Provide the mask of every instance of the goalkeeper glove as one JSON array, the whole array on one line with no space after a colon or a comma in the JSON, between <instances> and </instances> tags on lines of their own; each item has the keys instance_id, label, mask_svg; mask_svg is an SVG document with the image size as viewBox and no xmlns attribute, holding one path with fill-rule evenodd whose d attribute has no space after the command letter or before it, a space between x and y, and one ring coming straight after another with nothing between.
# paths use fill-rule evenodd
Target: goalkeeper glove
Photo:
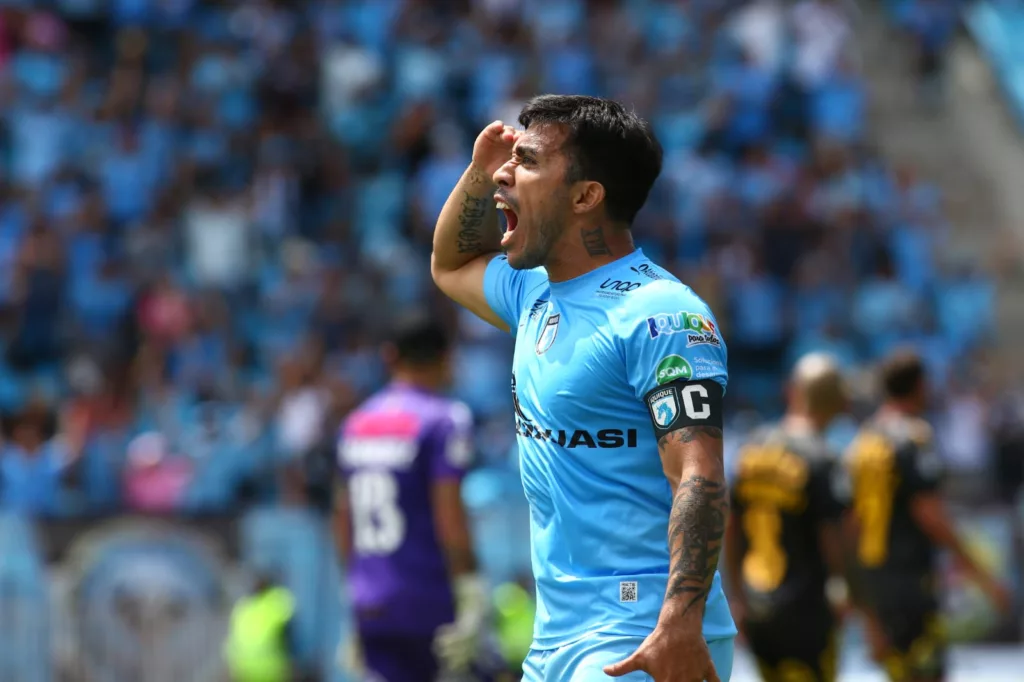
<instances>
[{"instance_id":1,"label":"goalkeeper glove","mask_svg":"<svg viewBox=\"0 0 1024 682\"><path fill-rule=\"evenodd\" d=\"M441 626L436 633L434 643L434 651L446 671L453 672L465 671L475 658L478 642L484 626L489 603L487 590L483 579L475 574L457 576L453 582L456 610L455 622Z\"/></svg>"},{"instance_id":2,"label":"goalkeeper glove","mask_svg":"<svg viewBox=\"0 0 1024 682\"><path fill-rule=\"evenodd\" d=\"M339 641L336 653L336 666L349 675L360 676L366 674L365 662L363 656L361 644L357 635L353 632L344 637Z\"/></svg>"}]
</instances>

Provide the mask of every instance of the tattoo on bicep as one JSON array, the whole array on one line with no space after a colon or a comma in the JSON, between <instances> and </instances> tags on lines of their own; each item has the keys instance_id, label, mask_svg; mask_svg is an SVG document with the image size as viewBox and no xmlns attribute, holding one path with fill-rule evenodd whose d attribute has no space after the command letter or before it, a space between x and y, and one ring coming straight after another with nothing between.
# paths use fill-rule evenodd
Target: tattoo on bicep
<instances>
[{"instance_id":1,"label":"tattoo on bicep","mask_svg":"<svg viewBox=\"0 0 1024 682\"><path fill-rule=\"evenodd\" d=\"M592 257L604 255L611 255L611 252L607 244L604 233L604 228L600 226L589 230L581 230L582 239L587 252Z\"/></svg>"},{"instance_id":2,"label":"tattoo on bicep","mask_svg":"<svg viewBox=\"0 0 1024 682\"><path fill-rule=\"evenodd\" d=\"M478 253L483 251L483 228L487 215L487 200L466 193L461 208L458 218L460 227L457 237L457 247L459 253Z\"/></svg>"},{"instance_id":3,"label":"tattoo on bicep","mask_svg":"<svg viewBox=\"0 0 1024 682\"><path fill-rule=\"evenodd\" d=\"M688 596L684 612L695 606L703 611L718 563L724 535L729 505L728 493L724 480L695 475L680 483L675 495L669 523L670 572L666 600L683 595Z\"/></svg>"}]
</instances>

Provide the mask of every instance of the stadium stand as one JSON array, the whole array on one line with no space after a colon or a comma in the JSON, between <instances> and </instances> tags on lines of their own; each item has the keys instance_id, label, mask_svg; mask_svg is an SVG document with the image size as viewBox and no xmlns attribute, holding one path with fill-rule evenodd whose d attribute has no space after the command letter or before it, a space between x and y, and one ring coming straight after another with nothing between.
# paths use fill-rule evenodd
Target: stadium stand
<instances>
[{"instance_id":1,"label":"stadium stand","mask_svg":"<svg viewBox=\"0 0 1024 682\"><path fill-rule=\"evenodd\" d=\"M1019 37L1024 31L1024 8L1019 3L979 1L969 5L964 12L964 21L972 36L990 63L1018 124L1024 129L1024 48Z\"/></svg>"}]
</instances>

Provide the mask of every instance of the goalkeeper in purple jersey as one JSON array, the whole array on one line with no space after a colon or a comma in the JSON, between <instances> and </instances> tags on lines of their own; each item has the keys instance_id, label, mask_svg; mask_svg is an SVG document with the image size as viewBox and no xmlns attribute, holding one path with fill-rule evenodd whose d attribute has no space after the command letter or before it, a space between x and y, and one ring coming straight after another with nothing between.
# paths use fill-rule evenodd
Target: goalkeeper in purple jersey
<instances>
[{"instance_id":1,"label":"goalkeeper in purple jersey","mask_svg":"<svg viewBox=\"0 0 1024 682\"><path fill-rule=\"evenodd\" d=\"M487 614L488 597L477 567L461 493L461 481L472 456L471 415L468 406L441 396L450 376L450 343L444 328L428 318L418 316L401 322L385 352L393 381L351 413L341 428L337 451L340 481L335 507L335 533L347 574L363 663L374 678L390 682L430 682L440 673L467 672L477 654Z\"/></svg>"}]
</instances>

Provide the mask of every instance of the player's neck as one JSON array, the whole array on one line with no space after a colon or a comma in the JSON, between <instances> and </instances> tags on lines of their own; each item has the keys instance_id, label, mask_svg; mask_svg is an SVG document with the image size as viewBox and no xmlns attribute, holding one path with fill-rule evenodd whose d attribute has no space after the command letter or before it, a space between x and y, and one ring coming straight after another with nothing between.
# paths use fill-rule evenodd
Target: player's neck
<instances>
[{"instance_id":1,"label":"player's neck","mask_svg":"<svg viewBox=\"0 0 1024 682\"><path fill-rule=\"evenodd\" d=\"M579 277L628 255L636 250L630 229L625 226L618 226L610 224L591 224L569 227L545 264L549 280L554 283L566 281Z\"/></svg>"},{"instance_id":2,"label":"player's neck","mask_svg":"<svg viewBox=\"0 0 1024 682\"><path fill-rule=\"evenodd\" d=\"M392 382L426 392L438 392L441 387L441 380L433 376L433 372L427 371L406 370L395 370L392 374Z\"/></svg>"},{"instance_id":3,"label":"player's neck","mask_svg":"<svg viewBox=\"0 0 1024 682\"><path fill-rule=\"evenodd\" d=\"M817 420L806 414L801 412L790 412L785 415L783 419L783 425L786 430L796 433L805 433L818 434L824 431L824 425L819 424Z\"/></svg>"},{"instance_id":4,"label":"player's neck","mask_svg":"<svg viewBox=\"0 0 1024 682\"><path fill-rule=\"evenodd\" d=\"M878 411L878 415L884 417L906 417L913 418L920 417L922 411L915 405L908 401L896 400L888 400L881 405Z\"/></svg>"}]
</instances>

